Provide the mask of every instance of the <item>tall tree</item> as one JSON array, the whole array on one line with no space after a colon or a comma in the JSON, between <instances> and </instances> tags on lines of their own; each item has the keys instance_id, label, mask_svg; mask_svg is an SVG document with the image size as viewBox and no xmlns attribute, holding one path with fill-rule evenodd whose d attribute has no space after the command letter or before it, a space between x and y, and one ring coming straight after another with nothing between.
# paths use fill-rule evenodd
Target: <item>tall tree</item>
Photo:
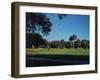
<instances>
[{"instance_id":1,"label":"tall tree","mask_svg":"<svg viewBox=\"0 0 100 80\"><path fill-rule=\"evenodd\" d=\"M27 42L26 40L26 45L29 45L26 47L31 47L33 44L35 48L38 48L40 44L41 45L43 42L42 34L43 35L48 35L51 30L51 28L52 24L50 20L45 14L41 13L26 13L26 34L27 32L26 38Z\"/></svg>"},{"instance_id":2,"label":"tall tree","mask_svg":"<svg viewBox=\"0 0 100 80\"><path fill-rule=\"evenodd\" d=\"M77 37L74 33L73 35L69 37L69 39L71 43L71 47L74 48L74 43L77 39Z\"/></svg>"},{"instance_id":3,"label":"tall tree","mask_svg":"<svg viewBox=\"0 0 100 80\"><path fill-rule=\"evenodd\" d=\"M32 39L29 39L30 36L34 36L35 38L35 40L33 40L34 42L33 41L33 45L37 47L38 47L38 44L42 44L41 43L43 39L42 40L42 36L47 35L48 35L51 30L52 22L52 20L51 22L49 17L46 17L48 16L44 13L33 13L29 12L31 13L27 12L26 13L26 29L27 37L26 35L27 42L26 41L27 44L25 45L30 45L28 43L30 43L32 47L32 41L30 41ZM60 20L64 17L62 16L66 16L63 14L57 14L57 15ZM38 40L38 42L35 41L36 40ZM37 46L36 45L37 43Z\"/></svg>"}]
</instances>

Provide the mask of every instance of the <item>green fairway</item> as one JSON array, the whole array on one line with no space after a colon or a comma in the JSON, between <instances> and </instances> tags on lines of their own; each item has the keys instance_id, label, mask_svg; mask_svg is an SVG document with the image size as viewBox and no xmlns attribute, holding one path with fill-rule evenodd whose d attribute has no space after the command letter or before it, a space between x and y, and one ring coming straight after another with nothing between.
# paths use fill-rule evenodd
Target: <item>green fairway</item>
<instances>
[{"instance_id":1,"label":"green fairway","mask_svg":"<svg viewBox=\"0 0 100 80\"><path fill-rule=\"evenodd\" d=\"M65 49L54 48L49 48L51 49L45 48L40 48L36 49L28 48L26 50L26 54L29 55L35 55L39 54L52 55L89 55L89 49L81 49L83 48L75 49L70 49L64 48Z\"/></svg>"}]
</instances>

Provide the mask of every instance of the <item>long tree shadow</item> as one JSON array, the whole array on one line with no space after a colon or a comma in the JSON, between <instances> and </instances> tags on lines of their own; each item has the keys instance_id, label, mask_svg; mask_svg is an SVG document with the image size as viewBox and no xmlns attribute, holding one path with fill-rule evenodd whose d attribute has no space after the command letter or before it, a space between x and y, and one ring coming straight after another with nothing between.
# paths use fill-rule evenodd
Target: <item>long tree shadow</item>
<instances>
[{"instance_id":1,"label":"long tree shadow","mask_svg":"<svg viewBox=\"0 0 100 80\"><path fill-rule=\"evenodd\" d=\"M26 58L26 67L34 67L47 66L52 66L65 65L76 65L89 64L89 56L87 55L45 55L41 54L43 55L27 55Z\"/></svg>"}]
</instances>

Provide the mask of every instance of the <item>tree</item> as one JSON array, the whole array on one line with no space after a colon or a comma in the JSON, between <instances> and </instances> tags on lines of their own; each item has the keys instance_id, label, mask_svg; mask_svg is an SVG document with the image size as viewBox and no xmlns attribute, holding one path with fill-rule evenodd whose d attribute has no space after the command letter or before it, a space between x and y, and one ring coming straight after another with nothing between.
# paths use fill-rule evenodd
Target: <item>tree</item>
<instances>
[{"instance_id":1,"label":"tree","mask_svg":"<svg viewBox=\"0 0 100 80\"><path fill-rule=\"evenodd\" d=\"M77 39L77 37L74 33L73 35L69 37L69 39L71 43L71 48L74 48L74 43Z\"/></svg>"},{"instance_id":2,"label":"tree","mask_svg":"<svg viewBox=\"0 0 100 80\"><path fill-rule=\"evenodd\" d=\"M26 13L26 32L31 33L40 33L44 35L48 35L51 30L52 22L51 20L50 22L50 18L45 15L47 14L43 13L28 13L30 12ZM57 14L58 17L61 21L65 15L66 17L66 14Z\"/></svg>"},{"instance_id":3,"label":"tree","mask_svg":"<svg viewBox=\"0 0 100 80\"><path fill-rule=\"evenodd\" d=\"M49 42L45 39L43 39L43 44L40 45L41 48L48 48Z\"/></svg>"},{"instance_id":4,"label":"tree","mask_svg":"<svg viewBox=\"0 0 100 80\"><path fill-rule=\"evenodd\" d=\"M52 41L50 45L51 48L59 48L60 46L60 42L58 41Z\"/></svg>"},{"instance_id":5,"label":"tree","mask_svg":"<svg viewBox=\"0 0 100 80\"><path fill-rule=\"evenodd\" d=\"M88 39L87 41L87 47L88 45L87 49L88 48L90 47L90 43Z\"/></svg>"},{"instance_id":6,"label":"tree","mask_svg":"<svg viewBox=\"0 0 100 80\"><path fill-rule=\"evenodd\" d=\"M81 43L80 39L77 39L74 44L74 47L77 48L81 48Z\"/></svg>"},{"instance_id":7,"label":"tree","mask_svg":"<svg viewBox=\"0 0 100 80\"><path fill-rule=\"evenodd\" d=\"M33 41L33 37L32 33L26 33L26 48L32 48Z\"/></svg>"},{"instance_id":8,"label":"tree","mask_svg":"<svg viewBox=\"0 0 100 80\"><path fill-rule=\"evenodd\" d=\"M45 39L43 39L43 42L46 47L48 45L48 41Z\"/></svg>"},{"instance_id":9,"label":"tree","mask_svg":"<svg viewBox=\"0 0 100 80\"><path fill-rule=\"evenodd\" d=\"M52 24L50 20L45 14L41 13L26 13L26 47L32 47L33 44L35 48L38 48L42 43L43 45L43 40L42 35L41 37L42 33L44 35L48 35L51 30L51 28ZM40 34L41 33L41 36Z\"/></svg>"},{"instance_id":10,"label":"tree","mask_svg":"<svg viewBox=\"0 0 100 80\"><path fill-rule=\"evenodd\" d=\"M68 15L65 14L58 14L58 17L61 21L63 18L64 17Z\"/></svg>"},{"instance_id":11,"label":"tree","mask_svg":"<svg viewBox=\"0 0 100 80\"><path fill-rule=\"evenodd\" d=\"M44 44L44 40L43 40L41 35L37 33L31 34L33 33L26 33L26 47L28 48L32 48L32 44L34 47L34 48L38 48L40 45Z\"/></svg>"},{"instance_id":12,"label":"tree","mask_svg":"<svg viewBox=\"0 0 100 80\"><path fill-rule=\"evenodd\" d=\"M67 48L71 48L71 44L68 40L65 44L66 49Z\"/></svg>"},{"instance_id":13,"label":"tree","mask_svg":"<svg viewBox=\"0 0 100 80\"><path fill-rule=\"evenodd\" d=\"M42 36L44 36L48 35L51 30L52 22L51 22L49 17L46 17L48 16L44 13L33 13L29 12L31 13L27 12L26 15L26 34L27 32L26 39L27 39L26 46L28 47L32 46L32 43L35 47L35 48L39 46L39 44L40 46L42 42L43 44L43 40ZM66 16L63 14L57 14L57 15L60 20L64 17L62 16ZM32 35L34 39L29 39ZM32 40L34 41L29 41Z\"/></svg>"},{"instance_id":14,"label":"tree","mask_svg":"<svg viewBox=\"0 0 100 80\"><path fill-rule=\"evenodd\" d=\"M26 13L26 32L35 33L40 33L44 35L48 35L51 30L51 28L52 24L50 20L45 14L41 13Z\"/></svg>"},{"instance_id":15,"label":"tree","mask_svg":"<svg viewBox=\"0 0 100 80\"><path fill-rule=\"evenodd\" d=\"M82 48L89 48L89 40L82 40L81 45Z\"/></svg>"},{"instance_id":16,"label":"tree","mask_svg":"<svg viewBox=\"0 0 100 80\"><path fill-rule=\"evenodd\" d=\"M65 47L65 42L62 38L62 40L60 40L60 47L61 49Z\"/></svg>"},{"instance_id":17,"label":"tree","mask_svg":"<svg viewBox=\"0 0 100 80\"><path fill-rule=\"evenodd\" d=\"M33 44L35 48L38 48L39 46L44 44L44 41L41 35L37 33L34 33L33 35L32 46Z\"/></svg>"}]
</instances>

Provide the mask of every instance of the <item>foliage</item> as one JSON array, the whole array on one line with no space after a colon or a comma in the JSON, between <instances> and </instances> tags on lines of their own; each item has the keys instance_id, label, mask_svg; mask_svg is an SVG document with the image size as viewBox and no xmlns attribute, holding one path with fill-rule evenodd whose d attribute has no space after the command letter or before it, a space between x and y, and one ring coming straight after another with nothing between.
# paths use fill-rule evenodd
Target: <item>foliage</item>
<instances>
[{"instance_id":1,"label":"foliage","mask_svg":"<svg viewBox=\"0 0 100 80\"><path fill-rule=\"evenodd\" d=\"M26 13L26 30L27 32L36 33L40 33L40 32L44 35L48 35L48 34L51 30L51 28L52 24L50 20L45 14L41 13Z\"/></svg>"},{"instance_id":2,"label":"foliage","mask_svg":"<svg viewBox=\"0 0 100 80\"><path fill-rule=\"evenodd\" d=\"M89 40L82 40L81 45L82 48L89 48Z\"/></svg>"},{"instance_id":3,"label":"foliage","mask_svg":"<svg viewBox=\"0 0 100 80\"><path fill-rule=\"evenodd\" d=\"M47 17L45 13L26 13L26 47L30 47L28 48L32 47L33 44L35 48L37 48L41 45L43 44L43 46L41 46L42 48L45 44L46 47L48 43L48 41L43 39L42 36L47 35L49 35L50 30L51 32L52 21L51 23L50 18ZM57 14L58 17L61 21L65 15L66 16L67 15L62 14Z\"/></svg>"},{"instance_id":4,"label":"foliage","mask_svg":"<svg viewBox=\"0 0 100 80\"><path fill-rule=\"evenodd\" d=\"M81 43L80 39L77 39L74 44L74 47L77 48L81 48Z\"/></svg>"},{"instance_id":5,"label":"foliage","mask_svg":"<svg viewBox=\"0 0 100 80\"><path fill-rule=\"evenodd\" d=\"M65 44L66 49L67 48L71 48L71 44L68 40Z\"/></svg>"},{"instance_id":6,"label":"foliage","mask_svg":"<svg viewBox=\"0 0 100 80\"><path fill-rule=\"evenodd\" d=\"M76 38L78 37L74 34L70 36L69 39L71 41L78 39Z\"/></svg>"},{"instance_id":7,"label":"foliage","mask_svg":"<svg viewBox=\"0 0 100 80\"><path fill-rule=\"evenodd\" d=\"M33 33L26 33L26 47L32 47L33 44L34 48L38 48L40 45L44 44L44 40L43 40L41 35L37 33L31 34Z\"/></svg>"}]
</instances>

